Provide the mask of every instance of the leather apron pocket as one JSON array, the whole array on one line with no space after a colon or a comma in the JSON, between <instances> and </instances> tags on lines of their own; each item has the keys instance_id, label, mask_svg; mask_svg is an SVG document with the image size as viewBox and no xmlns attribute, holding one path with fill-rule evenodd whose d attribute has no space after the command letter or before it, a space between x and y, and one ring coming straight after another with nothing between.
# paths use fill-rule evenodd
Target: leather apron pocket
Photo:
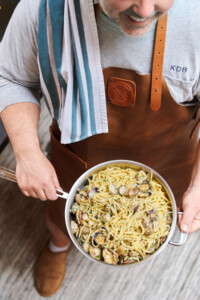
<instances>
[{"instance_id":1,"label":"leather apron pocket","mask_svg":"<svg viewBox=\"0 0 200 300\"><path fill-rule=\"evenodd\" d=\"M60 141L56 138L56 134L52 131L52 126L50 127L51 141L51 162L55 169L59 180L59 182L64 191L69 192L69 191L74 183L78 178L78 177L86 171L87 167L87 163L83 161L80 157L70 150L67 146L60 143Z\"/></svg>"}]
</instances>

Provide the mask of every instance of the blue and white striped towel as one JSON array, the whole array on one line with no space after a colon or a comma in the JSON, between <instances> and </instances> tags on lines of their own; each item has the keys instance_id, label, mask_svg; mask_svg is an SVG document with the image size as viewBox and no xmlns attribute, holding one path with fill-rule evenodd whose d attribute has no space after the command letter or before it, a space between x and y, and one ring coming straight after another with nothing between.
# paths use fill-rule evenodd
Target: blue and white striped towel
<instances>
[{"instance_id":1,"label":"blue and white striped towel","mask_svg":"<svg viewBox=\"0 0 200 300\"><path fill-rule=\"evenodd\" d=\"M106 104L103 74L101 64L99 43L96 22L94 12L94 5L93 0L41 0L39 12L38 37L38 58L40 73L41 86L44 98L51 114L58 122L61 133L61 143L67 144L82 140L93 135L108 132Z\"/></svg>"}]
</instances>

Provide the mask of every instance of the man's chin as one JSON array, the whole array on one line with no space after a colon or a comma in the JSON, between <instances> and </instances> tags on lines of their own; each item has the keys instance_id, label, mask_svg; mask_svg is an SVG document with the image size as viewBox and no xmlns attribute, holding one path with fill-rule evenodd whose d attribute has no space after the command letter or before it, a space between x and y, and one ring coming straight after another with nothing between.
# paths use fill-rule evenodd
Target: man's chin
<instances>
[{"instance_id":1,"label":"man's chin","mask_svg":"<svg viewBox=\"0 0 200 300\"><path fill-rule=\"evenodd\" d=\"M123 14L117 19L116 20L119 26L124 33L130 36L139 36L144 35L150 30L152 26L163 14L158 15L141 22L132 21L130 18Z\"/></svg>"},{"instance_id":2,"label":"man's chin","mask_svg":"<svg viewBox=\"0 0 200 300\"><path fill-rule=\"evenodd\" d=\"M153 23L154 22L150 23L145 26L139 27L140 26L132 28L131 28L123 24L118 24L122 31L127 35L135 37L144 35L149 31L153 24Z\"/></svg>"}]
</instances>

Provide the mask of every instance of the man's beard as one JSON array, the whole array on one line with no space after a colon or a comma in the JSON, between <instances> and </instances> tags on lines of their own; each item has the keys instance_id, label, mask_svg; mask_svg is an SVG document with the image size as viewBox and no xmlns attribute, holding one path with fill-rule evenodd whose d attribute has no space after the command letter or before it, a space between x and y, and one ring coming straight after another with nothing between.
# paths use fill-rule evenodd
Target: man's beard
<instances>
[{"instance_id":1,"label":"man's beard","mask_svg":"<svg viewBox=\"0 0 200 300\"><path fill-rule=\"evenodd\" d=\"M133 11L131 7L126 10L121 12L117 12L114 10L106 6L106 0L99 0L100 5L103 11L106 15L117 23L122 31L126 34L129 35L136 36L140 35L145 34L152 25L159 18L165 13L158 11L153 12L149 17L145 18L143 18L139 15ZM137 22L138 24L137 25L133 25L130 23L124 21L125 16L133 17L133 18L139 22ZM142 26L139 25L141 25L139 21L143 21L144 20L148 20L146 25Z\"/></svg>"}]
</instances>

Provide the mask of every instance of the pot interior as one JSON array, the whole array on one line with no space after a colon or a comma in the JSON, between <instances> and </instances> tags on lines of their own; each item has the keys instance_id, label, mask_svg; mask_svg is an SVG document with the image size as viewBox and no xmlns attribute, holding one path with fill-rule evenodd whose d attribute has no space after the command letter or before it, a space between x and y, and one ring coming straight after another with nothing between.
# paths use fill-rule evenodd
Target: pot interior
<instances>
[{"instance_id":1,"label":"pot interior","mask_svg":"<svg viewBox=\"0 0 200 300\"><path fill-rule=\"evenodd\" d=\"M65 220L67 229L70 236L74 244L78 249L84 255L91 260L99 264L104 265L111 267L117 268L122 267L135 267L142 264L151 259L160 253L164 249L171 239L174 233L176 225L177 217L177 211L175 199L173 194L169 186L162 176L155 171L149 167L145 165L138 162L126 160L114 160L112 161L108 161L97 165L88 170L83 174L79 177L70 190L68 198L66 202L65 211ZM120 264L114 265L110 265L103 262L104 261L99 261L90 256L81 246L76 239L71 229L71 223L72 217L71 219L70 209L74 201L75 196L80 188L82 190L87 183L88 179L94 174L98 172L107 168L108 167L113 167L132 168L136 170L152 171L154 177L163 187L165 191L171 202L172 208L172 222L170 231L168 236L164 243L151 255L149 257L138 262L126 265Z\"/></svg>"}]
</instances>

